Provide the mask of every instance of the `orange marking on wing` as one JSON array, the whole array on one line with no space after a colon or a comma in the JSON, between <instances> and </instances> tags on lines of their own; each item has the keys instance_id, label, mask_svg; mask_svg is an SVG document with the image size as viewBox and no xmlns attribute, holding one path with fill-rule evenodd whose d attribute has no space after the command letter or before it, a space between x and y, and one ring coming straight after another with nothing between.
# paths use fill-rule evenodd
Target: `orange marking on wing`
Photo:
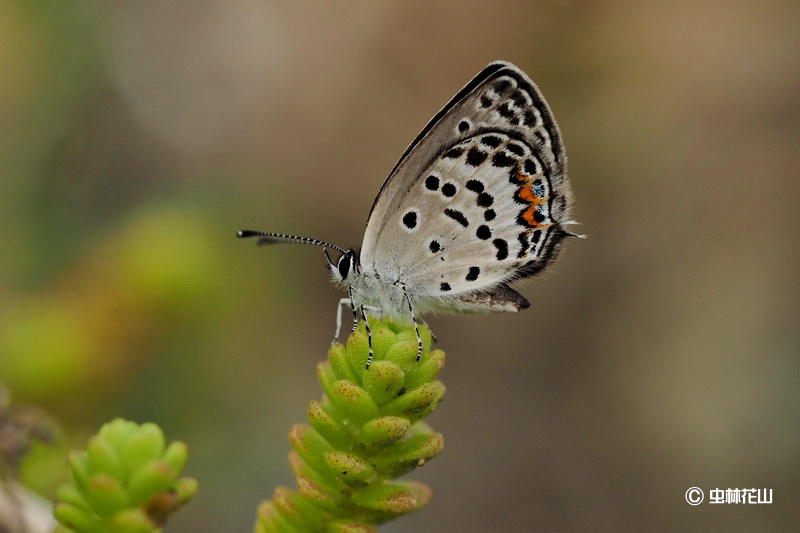
<instances>
[{"instance_id":1,"label":"orange marking on wing","mask_svg":"<svg viewBox=\"0 0 800 533\"><path fill-rule=\"evenodd\" d=\"M530 203L534 206L541 204L545 199L537 196L536 196L532 189L531 183L528 183L521 188L518 193L518 197L523 200Z\"/></svg>"},{"instance_id":2,"label":"orange marking on wing","mask_svg":"<svg viewBox=\"0 0 800 533\"><path fill-rule=\"evenodd\" d=\"M514 174L514 178L517 182L521 183L525 183L531 176L525 173L524 172L520 164L517 164L517 166Z\"/></svg>"},{"instance_id":3,"label":"orange marking on wing","mask_svg":"<svg viewBox=\"0 0 800 533\"><path fill-rule=\"evenodd\" d=\"M526 222L529 226L534 227L539 227L542 225L535 221L534 217L535 209L535 205L532 205L523 212L521 216Z\"/></svg>"},{"instance_id":4,"label":"orange marking on wing","mask_svg":"<svg viewBox=\"0 0 800 533\"><path fill-rule=\"evenodd\" d=\"M525 209L519 216L525 221L527 225L533 228L545 228L553 225L553 222L546 222L540 223L536 221L535 216L536 205L532 205Z\"/></svg>"}]
</instances>

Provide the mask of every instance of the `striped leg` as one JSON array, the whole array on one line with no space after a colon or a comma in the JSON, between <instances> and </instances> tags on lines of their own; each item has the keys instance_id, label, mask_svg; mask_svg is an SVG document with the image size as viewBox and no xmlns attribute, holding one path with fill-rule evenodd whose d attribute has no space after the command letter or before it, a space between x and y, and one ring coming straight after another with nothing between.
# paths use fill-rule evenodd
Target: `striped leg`
<instances>
[{"instance_id":1,"label":"striped leg","mask_svg":"<svg viewBox=\"0 0 800 533\"><path fill-rule=\"evenodd\" d=\"M418 345L418 349L416 359L417 363L420 361L423 349L423 345L421 337L419 331L416 317L415 316L412 305L404 284L400 284L403 291L414 327L416 338Z\"/></svg>"},{"instance_id":2,"label":"striped leg","mask_svg":"<svg viewBox=\"0 0 800 533\"><path fill-rule=\"evenodd\" d=\"M358 323L358 314L356 308L355 301L353 297L353 286L349 284L348 290L349 298L353 316L353 325L351 331L351 335L355 330Z\"/></svg>"},{"instance_id":3,"label":"striped leg","mask_svg":"<svg viewBox=\"0 0 800 533\"><path fill-rule=\"evenodd\" d=\"M371 331L368 321L365 305L360 306L362 318L364 322L366 331L368 335L368 342L369 352L367 361L365 369L368 371L373 357L373 347Z\"/></svg>"},{"instance_id":4,"label":"striped leg","mask_svg":"<svg viewBox=\"0 0 800 533\"><path fill-rule=\"evenodd\" d=\"M340 299L337 309L335 334L331 344L334 344L338 340L341 328L342 318L342 307L346 304L351 307L353 315L353 325L351 331L351 333L355 331L358 323L358 315L353 297L353 288L351 285L348 290L349 298L344 298Z\"/></svg>"}]
</instances>

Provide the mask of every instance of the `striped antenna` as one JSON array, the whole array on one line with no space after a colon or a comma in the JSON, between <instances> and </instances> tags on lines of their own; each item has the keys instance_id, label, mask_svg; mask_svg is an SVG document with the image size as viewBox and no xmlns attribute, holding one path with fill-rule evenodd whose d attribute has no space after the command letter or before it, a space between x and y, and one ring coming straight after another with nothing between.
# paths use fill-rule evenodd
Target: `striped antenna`
<instances>
[{"instance_id":1,"label":"striped antenna","mask_svg":"<svg viewBox=\"0 0 800 533\"><path fill-rule=\"evenodd\" d=\"M284 234L272 233L250 230L241 230L237 232L237 238L245 238L258 237L257 245L278 244L304 244L321 246L335 250L343 254L347 252L342 248L320 240L309 238Z\"/></svg>"}]
</instances>

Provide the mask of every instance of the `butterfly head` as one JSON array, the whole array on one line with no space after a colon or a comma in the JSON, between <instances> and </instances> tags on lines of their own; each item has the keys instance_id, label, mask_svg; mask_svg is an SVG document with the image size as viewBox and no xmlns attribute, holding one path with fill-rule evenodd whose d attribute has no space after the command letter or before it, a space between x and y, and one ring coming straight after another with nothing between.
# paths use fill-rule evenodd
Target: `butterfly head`
<instances>
[{"instance_id":1,"label":"butterfly head","mask_svg":"<svg viewBox=\"0 0 800 533\"><path fill-rule=\"evenodd\" d=\"M343 252L336 262L332 261L326 249L325 254L330 272L334 282L340 285L350 285L359 270L359 263L355 250L350 249Z\"/></svg>"}]
</instances>

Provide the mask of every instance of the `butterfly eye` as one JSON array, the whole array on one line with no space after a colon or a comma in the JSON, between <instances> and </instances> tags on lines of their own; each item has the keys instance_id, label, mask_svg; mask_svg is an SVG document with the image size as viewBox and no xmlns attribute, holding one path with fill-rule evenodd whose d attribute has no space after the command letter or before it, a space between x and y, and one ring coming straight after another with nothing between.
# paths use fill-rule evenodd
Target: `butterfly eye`
<instances>
[{"instance_id":1,"label":"butterfly eye","mask_svg":"<svg viewBox=\"0 0 800 533\"><path fill-rule=\"evenodd\" d=\"M352 252L348 251L340 257L337 266L340 275L343 280L346 279L350 271L352 264Z\"/></svg>"}]
</instances>

